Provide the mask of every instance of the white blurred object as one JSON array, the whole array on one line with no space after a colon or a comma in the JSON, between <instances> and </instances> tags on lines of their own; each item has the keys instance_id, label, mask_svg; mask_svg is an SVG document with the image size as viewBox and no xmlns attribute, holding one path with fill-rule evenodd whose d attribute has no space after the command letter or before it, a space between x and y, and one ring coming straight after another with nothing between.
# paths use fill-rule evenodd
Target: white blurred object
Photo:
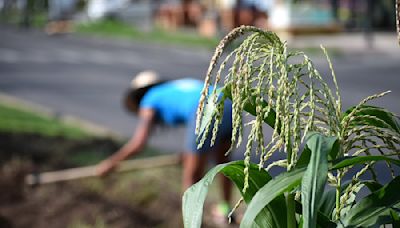
<instances>
[{"instance_id":1,"label":"white blurred object","mask_svg":"<svg viewBox=\"0 0 400 228\"><path fill-rule=\"evenodd\" d=\"M136 90L139 89L155 84L161 81L160 77L159 76L156 71L146 70L148 71L143 71L139 73L132 79L131 84L131 88Z\"/></svg>"},{"instance_id":2,"label":"white blurred object","mask_svg":"<svg viewBox=\"0 0 400 228\"><path fill-rule=\"evenodd\" d=\"M307 4L276 4L271 10L269 21L269 25L271 29L283 29L297 27L314 27L329 26L335 24L335 21L332 13L329 8L315 5Z\"/></svg>"},{"instance_id":3,"label":"white blurred object","mask_svg":"<svg viewBox=\"0 0 400 228\"><path fill-rule=\"evenodd\" d=\"M217 1L217 3L220 9L231 9L235 7L236 5L236 0L221 0Z\"/></svg>"},{"instance_id":4,"label":"white blurred object","mask_svg":"<svg viewBox=\"0 0 400 228\"><path fill-rule=\"evenodd\" d=\"M115 13L124 8L129 2L129 0L89 0L87 10L88 17L93 20L100 19L104 17Z\"/></svg>"}]
</instances>

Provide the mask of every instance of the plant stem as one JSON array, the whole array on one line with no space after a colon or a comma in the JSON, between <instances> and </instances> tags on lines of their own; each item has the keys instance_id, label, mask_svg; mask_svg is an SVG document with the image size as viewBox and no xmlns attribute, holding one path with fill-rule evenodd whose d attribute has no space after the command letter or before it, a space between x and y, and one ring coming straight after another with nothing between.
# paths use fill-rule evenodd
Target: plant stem
<instances>
[{"instance_id":1,"label":"plant stem","mask_svg":"<svg viewBox=\"0 0 400 228\"><path fill-rule=\"evenodd\" d=\"M340 212L339 210L340 206L340 202L341 186L341 173L342 172L338 171L337 179L336 194L336 210L335 219L337 222L340 218Z\"/></svg>"},{"instance_id":2,"label":"plant stem","mask_svg":"<svg viewBox=\"0 0 400 228\"><path fill-rule=\"evenodd\" d=\"M287 211L287 227L290 228L296 228L297 226L295 210L295 194L293 193L288 193L287 197L286 195Z\"/></svg>"}]
</instances>

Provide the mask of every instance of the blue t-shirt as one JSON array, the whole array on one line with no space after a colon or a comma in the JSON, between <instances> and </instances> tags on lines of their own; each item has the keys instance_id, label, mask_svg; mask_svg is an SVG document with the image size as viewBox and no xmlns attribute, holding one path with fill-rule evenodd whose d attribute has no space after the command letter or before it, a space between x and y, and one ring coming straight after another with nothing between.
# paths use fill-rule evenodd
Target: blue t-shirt
<instances>
[{"instance_id":1,"label":"blue t-shirt","mask_svg":"<svg viewBox=\"0 0 400 228\"><path fill-rule=\"evenodd\" d=\"M146 92L140 103L140 108L150 108L156 111L157 118L167 125L175 126L179 124L185 124L192 120L195 112L197 108L204 82L193 79L180 79L178 80L170 81L153 87Z\"/></svg>"}]
</instances>

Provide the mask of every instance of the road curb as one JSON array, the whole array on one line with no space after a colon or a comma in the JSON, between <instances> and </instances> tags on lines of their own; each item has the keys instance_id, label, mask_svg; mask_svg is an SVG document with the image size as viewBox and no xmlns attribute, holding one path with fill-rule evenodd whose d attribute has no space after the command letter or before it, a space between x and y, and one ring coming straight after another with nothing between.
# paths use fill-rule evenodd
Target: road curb
<instances>
[{"instance_id":1,"label":"road curb","mask_svg":"<svg viewBox=\"0 0 400 228\"><path fill-rule=\"evenodd\" d=\"M26 111L32 112L43 116L61 121L63 123L69 124L82 129L87 132L96 136L101 137L106 137L111 138L117 140L123 140L124 138L122 135L104 126L98 124L78 117L73 115L60 113L55 111L48 107L7 94L0 92L0 102L13 107Z\"/></svg>"}]
</instances>

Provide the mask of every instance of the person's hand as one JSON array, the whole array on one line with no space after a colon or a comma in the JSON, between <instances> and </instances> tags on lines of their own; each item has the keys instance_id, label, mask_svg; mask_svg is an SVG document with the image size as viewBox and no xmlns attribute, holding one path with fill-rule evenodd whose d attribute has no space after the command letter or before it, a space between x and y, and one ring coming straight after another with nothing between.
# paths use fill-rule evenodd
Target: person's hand
<instances>
[{"instance_id":1,"label":"person's hand","mask_svg":"<svg viewBox=\"0 0 400 228\"><path fill-rule=\"evenodd\" d=\"M96 174L101 177L103 177L110 173L117 167L118 163L110 159L109 159L102 161L96 168Z\"/></svg>"}]
</instances>

